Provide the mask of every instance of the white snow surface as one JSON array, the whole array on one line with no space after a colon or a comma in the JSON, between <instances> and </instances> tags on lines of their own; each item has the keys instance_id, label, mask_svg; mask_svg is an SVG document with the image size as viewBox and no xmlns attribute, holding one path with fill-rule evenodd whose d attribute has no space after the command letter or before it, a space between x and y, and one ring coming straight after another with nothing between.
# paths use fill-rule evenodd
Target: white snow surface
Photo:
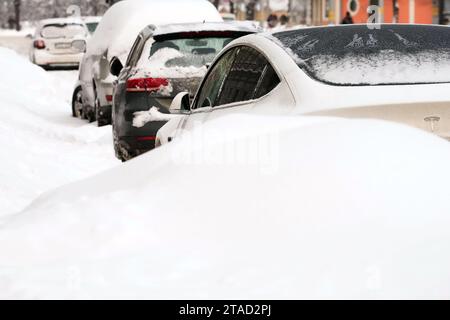
<instances>
[{"instance_id":1,"label":"white snow surface","mask_svg":"<svg viewBox=\"0 0 450 320\"><path fill-rule=\"evenodd\" d=\"M28 28L24 28L20 31L13 30L9 29L0 29L0 37L25 37L28 35L33 35L35 32L35 28L29 27Z\"/></svg>"},{"instance_id":2,"label":"white snow surface","mask_svg":"<svg viewBox=\"0 0 450 320\"><path fill-rule=\"evenodd\" d=\"M223 22L222 18L214 6L209 2L205 0L193 0L189 1L181 0L125 0L117 3L106 12L91 40L88 44L87 51L87 55L100 55L107 51L108 59L116 56L124 63L129 52L140 31L151 24L156 25L175 23L200 22Z\"/></svg>"},{"instance_id":3,"label":"white snow surface","mask_svg":"<svg viewBox=\"0 0 450 320\"><path fill-rule=\"evenodd\" d=\"M343 57L337 57L326 55L319 55L311 59L308 64L312 66L314 72L317 77L326 81L337 84L369 84L373 85L380 84L413 83L444 83L450 81L450 52L429 52L425 51L420 53L408 55L396 53L394 50L385 50L376 55L372 55L370 58L364 57L358 57L354 55Z\"/></svg>"},{"instance_id":4,"label":"white snow surface","mask_svg":"<svg viewBox=\"0 0 450 320\"><path fill-rule=\"evenodd\" d=\"M171 60L184 57L184 53L172 48L163 48L155 52L152 56L148 58L146 64L141 58L140 64L141 68L137 74L133 77L163 77L172 79L177 78L203 78L207 71L207 67L205 66L198 67L194 66L175 66L169 67L165 64Z\"/></svg>"},{"instance_id":5,"label":"white snow surface","mask_svg":"<svg viewBox=\"0 0 450 320\"><path fill-rule=\"evenodd\" d=\"M161 113L158 109L158 108L153 106L149 110L136 112L133 115L133 126L139 128L143 127L148 123L154 121L170 121L171 119L178 118L181 116L179 115L171 114L167 114Z\"/></svg>"},{"instance_id":6,"label":"white snow surface","mask_svg":"<svg viewBox=\"0 0 450 320\"><path fill-rule=\"evenodd\" d=\"M77 75L77 71L61 71L48 73L17 54L12 50L0 47L0 128L0 155L2 164L0 168L0 223L8 216L22 210L35 198L49 189L86 177L117 164L111 146L112 141L110 129L96 127L72 118L70 102L73 88Z\"/></svg>"},{"instance_id":7,"label":"white snow surface","mask_svg":"<svg viewBox=\"0 0 450 320\"><path fill-rule=\"evenodd\" d=\"M323 118L256 116L236 114L215 119L184 134L182 138L111 170L43 195L21 213L8 219L0 229L0 298L171 298L258 299L327 298L450 298L450 208L448 182L450 178L450 145L444 140L409 127L378 121Z\"/></svg>"}]
</instances>

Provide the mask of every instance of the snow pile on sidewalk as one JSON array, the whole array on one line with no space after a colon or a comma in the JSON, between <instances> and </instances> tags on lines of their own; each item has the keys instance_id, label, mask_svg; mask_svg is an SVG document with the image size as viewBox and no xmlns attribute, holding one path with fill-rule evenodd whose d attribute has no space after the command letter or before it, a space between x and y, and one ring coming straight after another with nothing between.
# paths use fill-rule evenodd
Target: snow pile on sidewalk
<instances>
[{"instance_id":1,"label":"snow pile on sidewalk","mask_svg":"<svg viewBox=\"0 0 450 320\"><path fill-rule=\"evenodd\" d=\"M0 220L6 216L21 210L43 192L69 182L75 181L110 167L117 163L114 159L110 129L100 129L71 118L70 94L65 83L58 77L58 73L51 74L34 65L11 50L0 47L0 118L0 156L1 160L0 173Z\"/></svg>"},{"instance_id":2,"label":"snow pile on sidewalk","mask_svg":"<svg viewBox=\"0 0 450 320\"><path fill-rule=\"evenodd\" d=\"M270 117L235 115L213 120L183 138L121 166L80 182L63 187L38 199L25 211L7 221L0 230L0 298L213 298L217 299L330 298L450 298L450 195L447 185L450 180L450 145L440 138L408 127L378 121L291 117Z\"/></svg>"},{"instance_id":3,"label":"snow pile on sidewalk","mask_svg":"<svg viewBox=\"0 0 450 320\"><path fill-rule=\"evenodd\" d=\"M25 37L29 35L34 35L35 31L35 28L33 27L28 27L26 28L21 29L23 30L18 31L10 29L0 29L0 37Z\"/></svg>"}]
</instances>

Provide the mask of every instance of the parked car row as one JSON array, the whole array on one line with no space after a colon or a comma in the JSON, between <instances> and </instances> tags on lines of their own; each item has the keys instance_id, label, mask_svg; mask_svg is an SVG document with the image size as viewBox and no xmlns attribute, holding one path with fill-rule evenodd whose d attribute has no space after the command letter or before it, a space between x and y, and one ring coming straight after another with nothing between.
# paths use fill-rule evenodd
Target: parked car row
<instances>
[{"instance_id":1,"label":"parked car row","mask_svg":"<svg viewBox=\"0 0 450 320\"><path fill-rule=\"evenodd\" d=\"M134 115L138 112L156 108L162 113L170 113L169 108L175 95L181 92L187 92L188 96L193 97L209 65L220 51L235 39L256 32L257 30L245 27L238 27L222 23L193 23L189 24L176 24L157 27L149 26L140 33L130 53L125 68L113 66L111 73L118 76L113 102L113 123L114 145L117 157L123 160L129 159L154 148L157 132L166 123L164 119L143 124L140 126L133 123Z\"/></svg>"},{"instance_id":2,"label":"parked car row","mask_svg":"<svg viewBox=\"0 0 450 320\"><path fill-rule=\"evenodd\" d=\"M205 122L233 112L288 115L301 115L356 118L371 118L401 123L433 133L450 140L450 28L443 26L409 25L386 25L379 29L372 30L363 25L305 28L269 34L254 34L235 40L220 53L205 76L194 99L190 101L188 92L182 92L174 100L169 112L181 115L173 118L158 132L156 146L168 143L185 131Z\"/></svg>"},{"instance_id":3,"label":"parked car row","mask_svg":"<svg viewBox=\"0 0 450 320\"><path fill-rule=\"evenodd\" d=\"M74 116L96 121L100 127L112 123L116 156L124 162L158 146L168 143L199 124L233 112L273 115L306 115L354 118L373 118L403 123L449 138L450 96L449 60L450 56L450 30L446 27L435 26L386 24L374 29L363 25L299 28L272 33L264 33L259 29L247 24L224 23L218 12L208 1L172 2L168 4L163 1L137 1L121 1L107 12L90 41L80 67L80 78L74 90L72 108Z\"/></svg>"}]
</instances>

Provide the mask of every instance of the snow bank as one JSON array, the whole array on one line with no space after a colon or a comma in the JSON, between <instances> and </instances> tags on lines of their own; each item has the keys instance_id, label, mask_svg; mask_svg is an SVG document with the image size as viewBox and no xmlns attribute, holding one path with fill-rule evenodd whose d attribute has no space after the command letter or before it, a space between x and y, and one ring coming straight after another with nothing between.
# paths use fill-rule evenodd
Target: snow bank
<instances>
[{"instance_id":1,"label":"snow bank","mask_svg":"<svg viewBox=\"0 0 450 320\"><path fill-rule=\"evenodd\" d=\"M403 126L378 121L317 118L244 116L239 114L216 119L173 142L119 167L86 180L61 188L42 197L20 214L6 221L0 230L0 298L204 298L227 299L320 298L450 298L450 207L447 183L450 179L450 147L447 142L427 133Z\"/></svg>"},{"instance_id":2,"label":"snow bank","mask_svg":"<svg viewBox=\"0 0 450 320\"><path fill-rule=\"evenodd\" d=\"M79 121L71 118L71 109L70 104L73 85L77 76L76 72L60 72L48 73L31 63L25 58L8 49L0 48L0 129L0 156L2 164L0 168L0 219L21 210L44 191L88 176L104 168L108 168L115 164L113 152L111 146L110 130L97 128L91 125L86 125Z\"/></svg>"},{"instance_id":3,"label":"snow bank","mask_svg":"<svg viewBox=\"0 0 450 320\"><path fill-rule=\"evenodd\" d=\"M157 107L152 107L147 111L143 111L135 112L133 115L133 126L139 128L144 127L147 123L155 121L169 121L172 119L180 117L180 115L169 114L165 114L160 112Z\"/></svg>"},{"instance_id":4,"label":"snow bank","mask_svg":"<svg viewBox=\"0 0 450 320\"><path fill-rule=\"evenodd\" d=\"M33 35L35 32L35 28L31 27L29 28L24 28L20 31L13 30L9 29L0 29L0 37L25 37L29 35Z\"/></svg>"},{"instance_id":5,"label":"snow bank","mask_svg":"<svg viewBox=\"0 0 450 320\"><path fill-rule=\"evenodd\" d=\"M91 40L88 44L87 52L91 55L100 55L108 50L108 59L115 56L120 58L124 62L138 34L146 27L151 24L157 25L161 24L191 22L221 22L223 21L218 12L212 4L205 0L194 0L190 1L180 0L128 0L119 2L109 9L104 16Z\"/></svg>"}]
</instances>

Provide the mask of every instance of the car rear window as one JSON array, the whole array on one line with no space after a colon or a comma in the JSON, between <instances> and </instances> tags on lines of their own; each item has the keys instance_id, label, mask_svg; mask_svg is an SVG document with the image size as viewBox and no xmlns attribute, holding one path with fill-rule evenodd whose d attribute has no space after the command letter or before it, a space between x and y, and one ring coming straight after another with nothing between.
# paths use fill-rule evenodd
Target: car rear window
<instances>
[{"instance_id":1,"label":"car rear window","mask_svg":"<svg viewBox=\"0 0 450 320\"><path fill-rule=\"evenodd\" d=\"M233 40L233 38L209 37L203 38L173 39L170 40L160 41L155 42L151 47L150 58L156 55L159 55L164 52L168 58L165 62L165 66L169 68L174 67L195 67L197 68L202 67L212 62L216 55L229 43Z\"/></svg>"},{"instance_id":2,"label":"car rear window","mask_svg":"<svg viewBox=\"0 0 450 320\"><path fill-rule=\"evenodd\" d=\"M86 30L84 26L80 24L51 24L43 27L41 31L41 36L48 39L55 38L74 38L80 36L86 36Z\"/></svg>"},{"instance_id":3,"label":"car rear window","mask_svg":"<svg viewBox=\"0 0 450 320\"><path fill-rule=\"evenodd\" d=\"M446 27L434 26L388 25L381 25L380 29L369 29L366 24L336 27L308 28L275 33L273 35L279 44L281 44L294 59L300 68L316 80L334 85L345 85L349 86L364 85L444 83L450 81L450 29Z\"/></svg>"}]
</instances>

